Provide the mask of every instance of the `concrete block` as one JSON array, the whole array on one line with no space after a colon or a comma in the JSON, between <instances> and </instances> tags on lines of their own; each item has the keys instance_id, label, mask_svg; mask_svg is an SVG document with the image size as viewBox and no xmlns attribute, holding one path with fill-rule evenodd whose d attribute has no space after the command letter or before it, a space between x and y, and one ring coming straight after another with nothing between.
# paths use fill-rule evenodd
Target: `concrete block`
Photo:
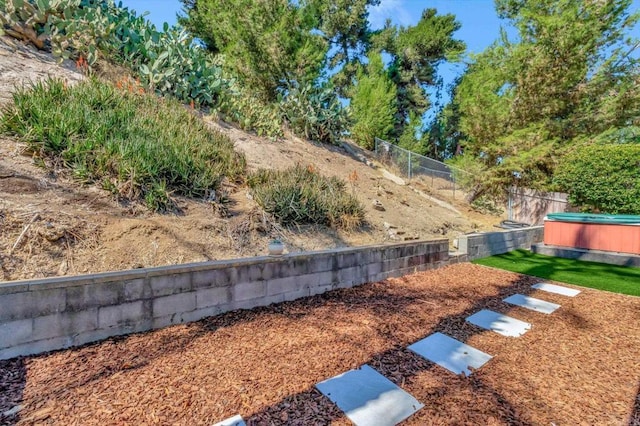
<instances>
[{"instance_id":1,"label":"concrete block","mask_svg":"<svg viewBox=\"0 0 640 426\"><path fill-rule=\"evenodd\" d=\"M288 267L288 274L280 277L299 275L304 275L310 273L311 267L311 263L307 257L303 257L301 258L297 258L289 259L287 263Z\"/></svg>"},{"instance_id":2,"label":"concrete block","mask_svg":"<svg viewBox=\"0 0 640 426\"><path fill-rule=\"evenodd\" d=\"M128 326L116 327L105 329L92 330L75 336L64 345L58 348L64 348L72 346L78 346L93 342L95 342L112 337L150 330L150 322L145 325L145 328L141 328L139 324Z\"/></svg>"},{"instance_id":3,"label":"concrete block","mask_svg":"<svg viewBox=\"0 0 640 426\"><path fill-rule=\"evenodd\" d=\"M328 254L324 254L319 256L310 258L309 261L310 262L309 269L309 273L314 273L330 271L334 268L334 257Z\"/></svg>"},{"instance_id":4,"label":"concrete block","mask_svg":"<svg viewBox=\"0 0 640 426\"><path fill-rule=\"evenodd\" d=\"M327 285L331 285L337 278L337 272L331 271L325 271L323 272L318 272L299 277L303 280L303 284L311 288Z\"/></svg>"},{"instance_id":5,"label":"concrete block","mask_svg":"<svg viewBox=\"0 0 640 426\"><path fill-rule=\"evenodd\" d=\"M383 271L370 278L370 282L380 282L384 281L390 277L390 273L386 271Z\"/></svg>"},{"instance_id":6,"label":"concrete block","mask_svg":"<svg viewBox=\"0 0 640 426\"><path fill-rule=\"evenodd\" d=\"M215 282L217 270L215 269L210 269L208 270L196 271L192 273L191 279L192 283L192 288L196 289L215 286Z\"/></svg>"},{"instance_id":7,"label":"concrete block","mask_svg":"<svg viewBox=\"0 0 640 426\"><path fill-rule=\"evenodd\" d=\"M275 277L274 273L276 269L277 265L277 263L271 262L267 262L262 265L262 276L261 278L266 281L271 279Z\"/></svg>"},{"instance_id":8,"label":"concrete block","mask_svg":"<svg viewBox=\"0 0 640 426\"><path fill-rule=\"evenodd\" d=\"M290 277L273 279L266 282L267 291L267 295L271 296L288 292L300 290L303 286L302 281L299 276L292 276Z\"/></svg>"},{"instance_id":9,"label":"concrete block","mask_svg":"<svg viewBox=\"0 0 640 426\"><path fill-rule=\"evenodd\" d=\"M93 308L89 310L76 312L67 312L41 317L33 318L33 334L31 340L35 341L49 339L57 337L67 337L75 335L98 328L98 308Z\"/></svg>"},{"instance_id":10,"label":"concrete block","mask_svg":"<svg viewBox=\"0 0 640 426\"><path fill-rule=\"evenodd\" d=\"M140 278L133 280L123 282L123 289L122 300L126 302L131 301L150 298L152 297L152 291L150 285L145 278Z\"/></svg>"},{"instance_id":11,"label":"concrete block","mask_svg":"<svg viewBox=\"0 0 640 426\"><path fill-rule=\"evenodd\" d=\"M265 305L263 306L268 306L268 305L281 303L285 301L285 294L283 293L271 296L267 296L265 299Z\"/></svg>"},{"instance_id":12,"label":"concrete block","mask_svg":"<svg viewBox=\"0 0 640 426\"><path fill-rule=\"evenodd\" d=\"M66 296L64 287L63 288L47 289L39 291L32 291L7 294L0 296L0 322L43 316L63 311L66 305Z\"/></svg>"},{"instance_id":13,"label":"concrete block","mask_svg":"<svg viewBox=\"0 0 640 426\"><path fill-rule=\"evenodd\" d=\"M32 340L33 326L33 319L21 319L21 320L6 322L0 325L0 348L6 348L22 344Z\"/></svg>"},{"instance_id":14,"label":"concrete block","mask_svg":"<svg viewBox=\"0 0 640 426\"><path fill-rule=\"evenodd\" d=\"M196 291L196 308L200 309L212 307L229 303L231 300L231 287L215 287L213 288L201 288Z\"/></svg>"},{"instance_id":15,"label":"concrete block","mask_svg":"<svg viewBox=\"0 0 640 426\"><path fill-rule=\"evenodd\" d=\"M192 311L196 309L196 292L188 292L168 296L160 297L153 300L152 311L153 309L153 317L157 318L172 314Z\"/></svg>"},{"instance_id":16,"label":"concrete block","mask_svg":"<svg viewBox=\"0 0 640 426\"><path fill-rule=\"evenodd\" d=\"M189 312L177 313L162 316L153 318L152 323L152 328L156 329L197 321L207 316L206 313L212 311L211 308L200 310L194 310Z\"/></svg>"},{"instance_id":17,"label":"concrete block","mask_svg":"<svg viewBox=\"0 0 640 426\"><path fill-rule=\"evenodd\" d=\"M432 258L431 253L428 254L414 255L406 258L406 263L408 267L412 267L417 266L423 264L427 262L428 258Z\"/></svg>"},{"instance_id":18,"label":"concrete block","mask_svg":"<svg viewBox=\"0 0 640 426\"><path fill-rule=\"evenodd\" d=\"M400 256L400 248L395 247L391 247L383 250L383 259L386 260L392 260L402 256Z\"/></svg>"},{"instance_id":19,"label":"concrete block","mask_svg":"<svg viewBox=\"0 0 640 426\"><path fill-rule=\"evenodd\" d=\"M29 283L20 283L16 284L16 283L7 282L5 283L0 283L0 296L14 293L27 292L29 289Z\"/></svg>"},{"instance_id":20,"label":"concrete block","mask_svg":"<svg viewBox=\"0 0 640 426\"><path fill-rule=\"evenodd\" d=\"M230 303L230 307L232 307L232 310L243 309L250 309L261 306L266 306L270 303L269 298L265 297L260 298L245 300L236 300Z\"/></svg>"},{"instance_id":21,"label":"concrete block","mask_svg":"<svg viewBox=\"0 0 640 426\"><path fill-rule=\"evenodd\" d=\"M242 283L258 281L263 280L263 271L264 265L258 264L253 264L251 265L246 265L237 268L238 279L238 283Z\"/></svg>"},{"instance_id":22,"label":"concrete block","mask_svg":"<svg viewBox=\"0 0 640 426\"><path fill-rule=\"evenodd\" d=\"M382 249L374 248L373 248L369 251L368 256L368 263L377 263L382 262L384 257L383 254L384 254Z\"/></svg>"},{"instance_id":23,"label":"concrete block","mask_svg":"<svg viewBox=\"0 0 640 426\"><path fill-rule=\"evenodd\" d=\"M123 284L119 282L108 282L104 283L97 283L80 286L70 287L66 288L66 311L80 311L100 306L104 306L117 304L122 298L123 292Z\"/></svg>"},{"instance_id":24,"label":"concrete block","mask_svg":"<svg viewBox=\"0 0 640 426\"><path fill-rule=\"evenodd\" d=\"M338 282L348 284L348 288L349 287L367 280L367 276L365 267L357 266L348 268L340 269L338 273Z\"/></svg>"},{"instance_id":25,"label":"concrete block","mask_svg":"<svg viewBox=\"0 0 640 426\"><path fill-rule=\"evenodd\" d=\"M401 255L402 257L406 257L413 256L416 252L420 253L421 252L427 251L428 249L432 247L433 246L428 245L426 246L422 244L418 244L420 245L407 245L402 247L401 251Z\"/></svg>"},{"instance_id":26,"label":"concrete block","mask_svg":"<svg viewBox=\"0 0 640 426\"><path fill-rule=\"evenodd\" d=\"M303 288L301 289L296 291L292 291L284 293L284 300L287 301L291 301L310 296L310 292L309 288Z\"/></svg>"},{"instance_id":27,"label":"concrete block","mask_svg":"<svg viewBox=\"0 0 640 426\"><path fill-rule=\"evenodd\" d=\"M129 326L145 319L145 317L149 317L148 313L145 315L144 302L142 301L134 301L136 302L124 303L118 305L102 307L98 309L98 327L96 328L105 329L115 327Z\"/></svg>"},{"instance_id":28,"label":"concrete block","mask_svg":"<svg viewBox=\"0 0 640 426\"><path fill-rule=\"evenodd\" d=\"M238 284L232 287L232 298L234 302L238 302L257 298L262 297L266 295L266 285L264 281L258 281L256 282L248 283L244 283Z\"/></svg>"},{"instance_id":29,"label":"concrete block","mask_svg":"<svg viewBox=\"0 0 640 426\"><path fill-rule=\"evenodd\" d=\"M376 262L374 263L370 263L366 265L366 274L367 280L369 280L374 276L381 272L382 272L382 263L380 262Z\"/></svg>"},{"instance_id":30,"label":"concrete block","mask_svg":"<svg viewBox=\"0 0 640 426\"><path fill-rule=\"evenodd\" d=\"M337 268L341 269L353 267L358 265L360 260L357 253L342 253L334 255L336 260L335 264Z\"/></svg>"},{"instance_id":31,"label":"concrete block","mask_svg":"<svg viewBox=\"0 0 640 426\"><path fill-rule=\"evenodd\" d=\"M215 287L224 287L233 286L238 283L238 272L236 267L229 267L227 268L215 269Z\"/></svg>"},{"instance_id":32,"label":"concrete block","mask_svg":"<svg viewBox=\"0 0 640 426\"><path fill-rule=\"evenodd\" d=\"M215 316L225 312L222 306L213 306L201 309L197 309L193 311L181 314L181 320L185 323L193 322L198 321L205 318Z\"/></svg>"},{"instance_id":33,"label":"concrete block","mask_svg":"<svg viewBox=\"0 0 640 426\"><path fill-rule=\"evenodd\" d=\"M335 289L335 286L331 284L325 284L327 285L322 285L310 288L309 291L309 295L312 296L321 294L331 290Z\"/></svg>"},{"instance_id":34,"label":"concrete block","mask_svg":"<svg viewBox=\"0 0 640 426\"><path fill-rule=\"evenodd\" d=\"M159 317L154 317L152 321L152 329L158 329L168 327L174 325L181 324L181 315L173 313L175 314L167 315Z\"/></svg>"},{"instance_id":35,"label":"concrete block","mask_svg":"<svg viewBox=\"0 0 640 426\"><path fill-rule=\"evenodd\" d=\"M72 344L71 339L64 337L56 338L25 343L0 350L0 360L10 359L19 356L33 355L53 350L68 348Z\"/></svg>"},{"instance_id":36,"label":"concrete block","mask_svg":"<svg viewBox=\"0 0 640 426\"><path fill-rule=\"evenodd\" d=\"M149 279L153 297L164 296L179 293L183 293L191 290L191 273L180 273L182 274L162 275L155 276L147 278Z\"/></svg>"},{"instance_id":37,"label":"concrete block","mask_svg":"<svg viewBox=\"0 0 640 426\"><path fill-rule=\"evenodd\" d=\"M382 271L392 271L400 269L406 267L406 259L404 258L393 258L395 259L390 259L385 261L382 263L383 267Z\"/></svg>"}]
</instances>

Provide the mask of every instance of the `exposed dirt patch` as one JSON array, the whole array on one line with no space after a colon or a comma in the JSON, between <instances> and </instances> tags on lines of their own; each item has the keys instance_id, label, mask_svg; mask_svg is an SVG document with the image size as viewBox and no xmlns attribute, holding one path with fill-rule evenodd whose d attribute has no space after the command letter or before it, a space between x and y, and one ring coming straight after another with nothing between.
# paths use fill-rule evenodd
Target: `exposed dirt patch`
<instances>
[{"instance_id":1,"label":"exposed dirt patch","mask_svg":"<svg viewBox=\"0 0 640 426\"><path fill-rule=\"evenodd\" d=\"M72 61L66 61L60 64L50 55L33 49L16 40L6 36L0 36L0 107L10 101L12 94L16 87L20 87L44 80L51 77L64 79L70 82L80 81L84 78L82 74L74 70Z\"/></svg>"},{"instance_id":2,"label":"exposed dirt patch","mask_svg":"<svg viewBox=\"0 0 640 426\"><path fill-rule=\"evenodd\" d=\"M25 149L24 145L10 138L0 138L0 271L0 281L116 270L264 254L269 240L277 236L284 241L289 252L371 244L408 239L452 238L475 229L490 229L500 218L473 214L465 205L456 204L454 210L442 206L442 202L422 196L412 188L384 177L384 169L368 166L343 148L314 144L292 136L276 142L246 133L228 124L207 119L212 125L230 136L239 150L245 153L251 168L284 168L297 163L312 165L325 175L337 176L349 182L350 188L366 208L367 227L355 232L344 232L312 226L283 229L262 214L248 195L246 187L228 187L229 203L223 207L200 200L177 199L182 212L178 215L155 215L136 203L121 204L109 193L94 186L81 185L66 171L51 164L44 168ZM85 78L66 62L62 68L48 55L33 50L5 37L0 37L0 106L7 103L14 88L53 76L73 82ZM51 230L61 238L47 238ZM384 210L374 207L375 200Z\"/></svg>"},{"instance_id":3,"label":"exposed dirt patch","mask_svg":"<svg viewBox=\"0 0 640 426\"><path fill-rule=\"evenodd\" d=\"M16 415L0 417L0 423L86 425L149 424L209 425L239 412L252 425L346 425L350 423L336 407L313 387L316 383L367 363L426 405L404 425L446 424L467 425L635 424L639 380L638 365L640 298L584 289L575 299L531 290L532 278L468 263L249 311L236 311L190 324L103 342L83 348L0 362L0 414L20 404L23 409ZM406 346L438 330L495 356L469 378L456 376L408 351ZM465 323L465 317L487 307L533 323L532 329L520 338L508 338ZM528 294L563 305L557 312L547 315L509 306L500 300L514 293Z\"/></svg>"}]
</instances>

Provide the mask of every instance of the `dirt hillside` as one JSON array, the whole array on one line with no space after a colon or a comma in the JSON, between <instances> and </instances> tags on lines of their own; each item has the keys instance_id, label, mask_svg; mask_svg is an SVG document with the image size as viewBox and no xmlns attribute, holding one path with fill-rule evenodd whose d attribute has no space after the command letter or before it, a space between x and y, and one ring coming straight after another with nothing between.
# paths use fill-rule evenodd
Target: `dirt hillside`
<instances>
[{"instance_id":1,"label":"dirt hillside","mask_svg":"<svg viewBox=\"0 0 640 426\"><path fill-rule=\"evenodd\" d=\"M477 229L488 229L501 218L478 214L467 207L458 193L454 200L450 191L442 191L423 182L408 185L396 178L355 147L335 147L315 144L295 137L274 141L252 135L211 117L204 117L210 125L228 134L247 158L250 168L284 168L297 163L314 166L323 174L337 176L350 182L351 188L366 208L368 226L356 232L342 232L315 226L283 229L262 213L244 187L229 187L229 209L225 213L206 201L179 199L182 214L178 215L152 214L141 205L120 203L109 193L96 187L79 185L64 170L51 165L46 168L26 152L24 145L12 139L0 138L0 281L117 270L258 255L264 254L269 238L278 237L284 241L289 252L371 244L409 239L450 238ZM0 104L7 105L15 87L54 76L73 82L84 78L71 64L59 65L49 56L3 37L0 41ZM375 199L384 210L374 208Z\"/></svg>"}]
</instances>

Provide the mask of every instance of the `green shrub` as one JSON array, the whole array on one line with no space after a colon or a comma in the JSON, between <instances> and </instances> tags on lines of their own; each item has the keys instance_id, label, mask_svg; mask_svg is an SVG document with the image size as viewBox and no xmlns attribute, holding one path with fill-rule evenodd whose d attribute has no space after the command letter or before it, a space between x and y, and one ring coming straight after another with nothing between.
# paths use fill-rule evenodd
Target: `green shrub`
<instances>
[{"instance_id":1,"label":"green shrub","mask_svg":"<svg viewBox=\"0 0 640 426\"><path fill-rule=\"evenodd\" d=\"M255 200L265 211L274 215L283 225L296 224L322 224L337 228L348 229L358 228L364 221L364 209L356 198L347 192L345 182L335 177L328 178L321 175L314 170L312 166L306 167L298 165L283 171L274 171L262 170L250 176L248 182Z\"/></svg>"},{"instance_id":2,"label":"green shrub","mask_svg":"<svg viewBox=\"0 0 640 426\"><path fill-rule=\"evenodd\" d=\"M558 188L569 193L569 201L574 205L586 211L593 211L614 214L640 214L640 144L608 144L606 145L585 145L577 148L562 159L555 172L554 181Z\"/></svg>"},{"instance_id":3,"label":"green shrub","mask_svg":"<svg viewBox=\"0 0 640 426\"><path fill-rule=\"evenodd\" d=\"M0 118L0 132L16 136L28 144L31 150L43 157L57 158L73 170L76 177L92 182L96 182L128 199L144 199L149 207L155 210L172 209L171 193L201 198L218 187L224 177L238 181L245 172L245 158L234 151L232 141L226 136L208 129L202 121L176 101L160 100L154 95L138 91L120 90L112 85L92 80L68 88L63 81L51 80L28 89L19 89L13 96L14 104L7 106Z\"/></svg>"},{"instance_id":4,"label":"green shrub","mask_svg":"<svg viewBox=\"0 0 640 426\"><path fill-rule=\"evenodd\" d=\"M294 84L290 86L281 101L281 107L283 116L293 133L300 137L319 142L333 144L338 144L349 123L347 112L342 106L335 92L328 87L316 87L309 83L304 85Z\"/></svg>"}]
</instances>

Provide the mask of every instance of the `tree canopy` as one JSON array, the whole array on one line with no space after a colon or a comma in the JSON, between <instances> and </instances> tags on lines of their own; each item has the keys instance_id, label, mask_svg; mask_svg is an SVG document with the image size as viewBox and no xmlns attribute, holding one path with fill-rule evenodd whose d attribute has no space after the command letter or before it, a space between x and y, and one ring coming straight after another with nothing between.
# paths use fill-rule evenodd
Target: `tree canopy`
<instances>
[{"instance_id":1,"label":"tree canopy","mask_svg":"<svg viewBox=\"0 0 640 426\"><path fill-rule=\"evenodd\" d=\"M203 41L210 52L223 54L225 66L248 87L256 91L265 100L272 101L277 98L278 89L286 86L293 81L303 83L315 80L320 74L328 48L328 43L321 35L312 31L317 25L317 20L309 8L297 6L288 0L255 1L251 0L182 0L187 14L179 20L190 32Z\"/></svg>"},{"instance_id":2,"label":"tree canopy","mask_svg":"<svg viewBox=\"0 0 640 426\"><path fill-rule=\"evenodd\" d=\"M356 79L356 83L351 96L351 108L355 123L351 130L352 138L360 145L367 149L372 149L374 145L374 139L377 137L381 139L389 139L393 134L397 110L397 89L385 70L382 58L379 53L374 53L369 56L368 66L359 69Z\"/></svg>"},{"instance_id":3,"label":"tree canopy","mask_svg":"<svg viewBox=\"0 0 640 426\"><path fill-rule=\"evenodd\" d=\"M516 185L545 189L553 187L552 178L557 165L569 149L618 129L638 126L640 118L640 71L638 58L632 54L639 44L628 36L639 17L628 12L632 0L595 1L573 0L496 0L496 6L501 16L509 20L518 31L518 40L510 41L505 34L489 48L475 58L456 89L454 103L459 113L459 130L465 158L457 161L478 163L483 171L477 176L474 197L489 193L500 196L509 186Z\"/></svg>"},{"instance_id":4,"label":"tree canopy","mask_svg":"<svg viewBox=\"0 0 640 426\"><path fill-rule=\"evenodd\" d=\"M412 126L421 127L421 117L430 105L427 90L438 82L436 67L445 59L457 59L465 49L464 43L453 38L453 33L461 27L453 15L439 16L435 9L426 9L415 26L404 27L392 26L389 22L382 30L371 30L368 20L370 7L378 5L381 0L260 0L183 0L185 14L179 21L205 44L211 52L223 54L225 67L248 87L258 92L265 101L274 101L292 85L331 80L331 87L341 96L347 98L359 92L359 103L363 106L363 89L368 83L360 85L361 91L353 90L361 78L373 78L379 71L367 71L368 56L384 53L389 59L382 68L394 87L396 109L394 114L392 131L377 136L396 138L403 136L413 114ZM386 115L375 128L386 128ZM372 117L367 116L368 124L372 124ZM365 126L362 122L356 133Z\"/></svg>"}]
</instances>

